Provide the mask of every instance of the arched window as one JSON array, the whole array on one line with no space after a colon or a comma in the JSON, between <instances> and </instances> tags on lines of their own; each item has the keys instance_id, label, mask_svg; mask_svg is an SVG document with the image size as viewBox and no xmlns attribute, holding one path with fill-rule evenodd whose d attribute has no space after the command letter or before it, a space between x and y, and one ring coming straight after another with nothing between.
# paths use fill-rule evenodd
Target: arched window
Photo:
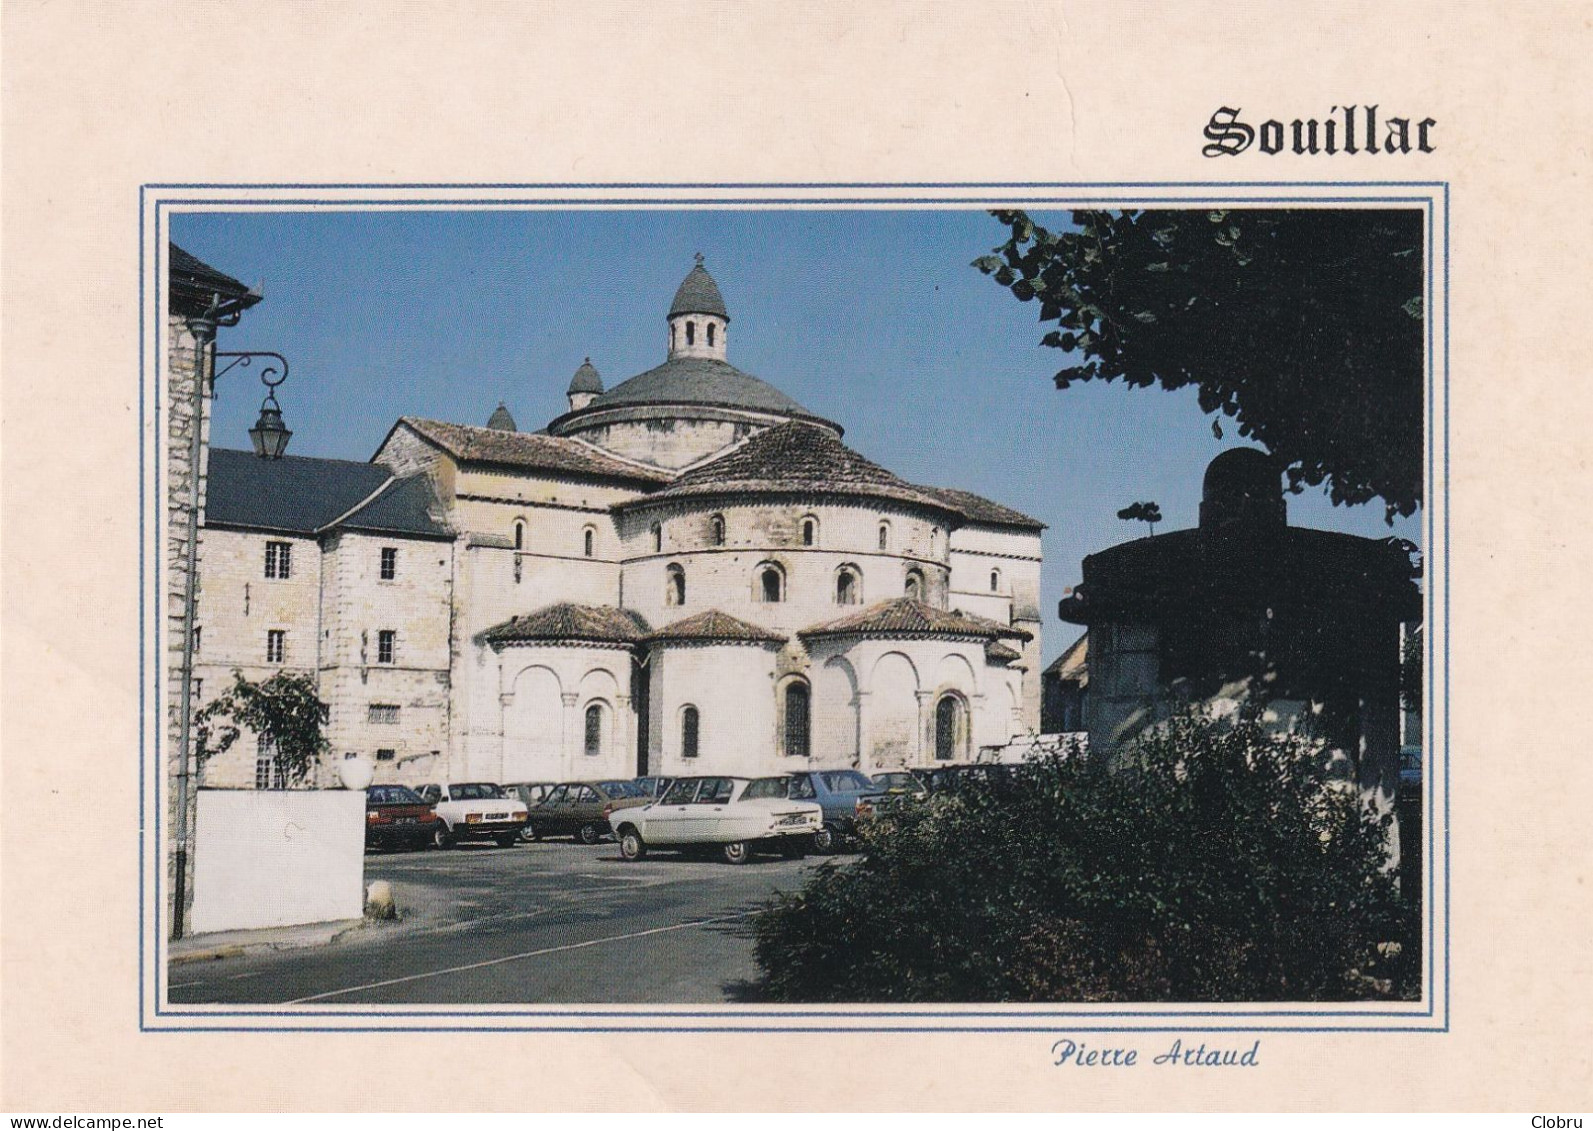
<instances>
[{"instance_id":1,"label":"arched window","mask_svg":"<svg viewBox=\"0 0 1593 1131\"><path fill-rule=\"evenodd\" d=\"M653 552L661 552L662 537L660 524L653 523L650 529Z\"/></svg>"},{"instance_id":2,"label":"arched window","mask_svg":"<svg viewBox=\"0 0 1593 1131\"><path fill-rule=\"evenodd\" d=\"M583 552L585 557L590 558L594 556L595 544L595 531L589 527L584 530L583 539Z\"/></svg>"},{"instance_id":3,"label":"arched window","mask_svg":"<svg viewBox=\"0 0 1593 1131\"><path fill-rule=\"evenodd\" d=\"M811 546L816 545L818 525L817 519L808 515L801 520L801 541L804 546Z\"/></svg>"},{"instance_id":4,"label":"arched window","mask_svg":"<svg viewBox=\"0 0 1593 1131\"><path fill-rule=\"evenodd\" d=\"M689 320L686 324L686 341L688 346L693 345L695 340L695 323Z\"/></svg>"},{"instance_id":5,"label":"arched window","mask_svg":"<svg viewBox=\"0 0 1593 1131\"><path fill-rule=\"evenodd\" d=\"M709 323L706 328L707 338L707 344L711 347L715 345L715 324Z\"/></svg>"},{"instance_id":6,"label":"arched window","mask_svg":"<svg viewBox=\"0 0 1593 1131\"><path fill-rule=\"evenodd\" d=\"M671 564L666 569L666 585L665 604L673 606L684 606L686 597L686 580L683 568L677 564Z\"/></svg>"},{"instance_id":7,"label":"arched window","mask_svg":"<svg viewBox=\"0 0 1593 1131\"><path fill-rule=\"evenodd\" d=\"M947 694L937 702L935 714L935 760L950 761L964 748L966 733L966 717L964 704L957 696Z\"/></svg>"},{"instance_id":8,"label":"arched window","mask_svg":"<svg viewBox=\"0 0 1593 1131\"><path fill-rule=\"evenodd\" d=\"M517 520L514 525L513 534L513 540L514 548L518 550L523 549L525 544L526 523L522 520Z\"/></svg>"},{"instance_id":9,"label":"arched window","mask_svg":"<svg viewBox=\"0 0 1593 1131\"><path fill-rule=\"evenodd\" d=\"M699 754L699 712L695 706L689 705L682 708L681 717L681 749L683 758L697 758Z\"/></svg>"},{"instance_id":10,"label":"arched window","mask_svg":"<svg viewBox=\"0 0 1593 1131\"><path fill-rule=\"evenodd\" d=\"M584 751L587 756L595 757L603 754L603 742L605 725L604 708L601 703L595 702L588 706L585 713L584 740Z\"/></svg>"},{"instance_id":11,"label":"arched window","mask_svg":"<svg viewBox=\"0 0 1593 1131\"><path fill-rule=\"evenodd\" d=\"M904 595L909 599L916 601L924 601L924 578L922 572L915 567L907 572L904 590Z\"/></svg>"},{"instance_id":12,"label":"arched window","mask_svg":"<svg viewBox=\"0 0 1593 1131\"><path fill-rule=\"evenodd\" d=\"M771 564L760 567L759 576L759 590L762 601L766 603L778 603L784 599L784 575L778 566Z\"/></svg>"},{"instance_id":13,"label":"arched window","mask_svg":"<svg viewBox=\"0 0 1593 1131\"><path fill-rule=\"evenodd\" d=\"M850 566L843 566L837 571L836 580L835 600L837 604L846 605L858 604L861 600L861 578L857 570Z\"/></svg>"},{"instance_id":14,"label":"arched window","mask_svg":"<svg viewBox=\"0 0 1593 1131\"><path fill-rule=\"evenodd\" d=\"M940 531L938 527L932 527L930 532L929 545L930 556L934 556L938 552L940 535Z\"/></svg>"},{"instance_id":15,"label":"arched window","mask_svg":"<svg viewBox=\"0 0 1593 1131\"><path fill-rule=\"evenodd\" d=\"M716 514L710 518L710 531L711 543L716 546L721 546L725 544L725 521L723 516Z\"/></svg>"},{"instance_id":16,"label":"arched window","mask_svg":"<svg viewBox=\"0 0 1593 1131\"><path fill-rule=\"evenodd\" d=\"M891 527L889 521L881 521L879 525L878 534L878 550L885 551L890 548L890 541Z\"/></svg>"},{"instance_id":17,"label":"arched window","mask_svg":"<svg viewBox=\"0 0 1593 1131\"><path fill-rule=\"evenodd\" d=\"M991 571L990 578L990 591L994 593L999 592L1001 577L999 569Z\"/></svg>"},{"instance_id":18,"label":"arched window","mask_svg":"<svg viewBox=\"0 0 1593 1131\"><path fill-rule=\"evenodd\" d=\"M810 752L810 692L806 683L796 680L786 686L784 694L784 754L791 757L808 757Z\"/></svg>"}]
</instances>

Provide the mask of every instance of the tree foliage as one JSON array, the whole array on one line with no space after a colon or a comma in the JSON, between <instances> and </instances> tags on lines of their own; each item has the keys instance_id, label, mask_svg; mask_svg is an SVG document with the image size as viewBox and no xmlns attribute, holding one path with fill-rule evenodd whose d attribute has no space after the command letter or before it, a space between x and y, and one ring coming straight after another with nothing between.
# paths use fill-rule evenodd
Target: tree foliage
<instances>
[{"instance_id":1,"label":"tree foliage","mask_svg":"<svg viewBox=\"0 0 1593 1131\"><path fill-rule=\"evenodd\" d=\"M1388 517L1413 514L1423 499L1423 215L1418 210L1218 210L1074 211L1075 230L1047 231L1020 211L996 211L1010 238L973 264L1023 301L1038 301L1040 321L1057 324L1040 340L1074 356L1054 377L1060 389L1079 381L1120 379L1135 387L1197 388L1201 410L1234 418L1240 434L1262 444L1284 464L1293 489L1327 483L1333 502L1350 505L1381 497Z\"/></svg>"},{"instance_id":2,"label":"tree foliage","mask_svg":"<svg viewBox=\"0 0 1593 1131\"><path fill-rule=\"evenodd\" d=\"M1342 783L1331 781L1316 747L1297 737L1271 735L1253 720L1226 722L1191 713L1144 737L1113 768L1083 757L1049 756L1005 776L887 814L865 828L862 856L849 866L821 866L798 894L783 896L757 921L756 949L765 997L786 1002L1121 1001L1350 1000L1407 994L1420 966L1413 947L1392 948L1406 922L1385 857L1389 822Z\"/></svg>"},{"instance_id":3,"label":"tree foliage","mask_svg":"<svg viewBox=\"0 0 1593 1131\"><path fill-rule=\"evenodd\" d=\"M1117 511L1117 518L1127 521L1142 521L1148 524L1153 535L1155 524L1162 521L1162 515L1156 502L1139 501Z\"/></svg>"},{"instance_id":4,"label":"tree foliage","mask_svg":"<svg viewBox=\"0 0 1593 1131\"><path fill-rule=\"evenodd\" d=\"M201 762L228 750L240 735L240 729L246 729L268 740L282 762L284 775L292 785L307 781L318 759L329 747L322 731L329 718L329 706L319 699L313 678L307 675L279 671L261 684L250 681L235 671L233 685L222 695L205 706L195 716L196 747Z\"/></svg>"}]
</instances>

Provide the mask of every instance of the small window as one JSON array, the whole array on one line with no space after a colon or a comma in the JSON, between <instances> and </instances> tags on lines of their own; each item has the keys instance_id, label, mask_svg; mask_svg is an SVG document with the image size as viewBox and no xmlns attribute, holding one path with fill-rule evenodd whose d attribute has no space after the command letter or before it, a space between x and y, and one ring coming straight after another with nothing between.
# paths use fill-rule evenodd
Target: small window
<instances>
[{"instance_id":1,"label":"small window","mask_svg":"<svg viewBox=\"0 0 1593 1131\"><path fill-rule=\"evenodd\" d=\"M990 590L992 593L999 592L1000 588L1001 576L999 570L992 570L990 574Z\"/></svg>"},{"instance_id":2,"label":"small window","mask_svg":"<svg viewBox=\"0 0 1593 1131\"><path fill-rule=\"evenodd\" d=\"M706 324L707 344L712 348L715 344L715 332L716 328L713 323Z\"/></svg>"},{"instance_id":3,"label":"small window","mask_svg":"<svg viewBox=\"0 0 1593 1131\"><path fill-rule=\"evenodd\" d=\"M199 653L202 649L202 626L196 625L192 629L192 653Z\"/></svg>"},{"instance_id":4,"label":"small window","mask_svg":"<svg viewBox=\"0 0 1593 1131\"><path fill-rule=\"evenodd\" d=\"M265 546L264 576L268 579L288 579L291 575L291 543L276 541L268 541Z\"/></svg>"},{"instance_id":5,"label":"small window","mask_svg":"<svg viewBox=\"0 0 1593 1131\"><path fill-rule=\"evenodd\" d=\"M710 539L713 546L721 546L725 545L725 521L723 516L715 514L710 520Z\"/></svg>"},{"instance_id":6,"label":"small window","mask_svg":"<svg viewBox=\"0 0 1593 1131\"><path fill-rule=\"evenodd\" d=\"M768 603L780 603L783 599L783 577L780 570L774 566L768 566L763 569L760 576L760 589L763 602Z\"/></svg>"},{"instance_id":7,"label":"small window","mask_svg":"<svg viewBox=\"0 0 1593 1131\"><path fill-rule=\"evenodd\" d=\"M910 600L919 601L924 601L924 581L922 573L917 568L908 571L903 594Z\"/></svg>"},{"instance_id":8,"label":"small window","mask_svg":"<svg viewBox=\"0 0 1593 1131\"><path fill-rule=\"evenodd\" d=\"M661 524L655 523L650 528L653 552L657 553L661 552L662 542Z\"/></svg>"},{"instance_id":9,"label":"small window","mask_svg":"<svg viewBox=\"0 0 1593 1131\"><path fill-rule=\"evenodd\" d=\"M699 713L697 707L688 705L682 709L681 724L682 746L682 758L697 758L699 754Z\"/></svg>"},{"instance_id":10,"label":"small window","mask_svg":"<svg viewBox=\"0 0 1593 1131\"><path fill-rule=\"evenodd\" d=\"M677 564L672 564L666 568L666 585L665 604L673 606L684 606L686 598L686 581L683 568Z\"/></svg>"},{"instance_id":11,"label":"small window","mask_svg":"<svg viewBox=\"0 0 1593 1131\"><path fill-rule=\"evenodd\" d=\"M267 639L266 659L268 663L285 663L286 647L286 630L268 630Z\"/></svg>"},{"instance_id":12,"label":"small window","mask_svg":"<svg viewBox=\"0 0 1593 1131\"><path fill-rule=\"evenodd\" d=\"M583 552L585 557L590 558L594 557L595 545L595 531L590 528L586 528L583 537Z\"/></svg>"},{"instance_id":13,"label":"small window","mask_svg":"<svg viewBox=\"0 0 1593 1131\"><path fill-rule=\"evenodd\" d=\"M514 525L514 531L513 536L515 549L519 550L525 547L526 524L522 521L517 521Z\"/></svg>"},{"instance_id":14,"label":"small window","mask_svg":"<svg viewBox=\"0 0 1593 1131\"><path fill-rule=\"evenodd\" d=\"M889 522L883 521L879 524L878 533L878 550L885 551L890 548L890 542L891 528Z\"/></svg>"},{"instance_id":15,"label":"small window","mask_svg":"<svg viewBox=\"0 0 1593 1131\"><path fill-rule=\"evenodd\" d=\"M195 701L202 701L203 695L203 684L204 682L202 678L197 678L193 680L191 698Z\"/></svg>"},{"instance_id":16,"label":"small window","mask_svg":"<svg viewBox=\"0 0 1593 1131\"><path fill-rule=\"evenodd\" d=\"M368 723L384 725L397 725L400 720L400 706L395 704L379 704L373 703L368 705Z\"/></svg>"},{"instance_id":17,"label":"small window","mask_svg":"<svg viewBox=\"0 0 1593 1131\"><path fill-rule=\"evenodd\" d=\"M585 712L584 749L586 756L593 757L601 755L603 751L604 709L601 703L592 703Z\"/></svg>"},{"instance_id":18,"label":"small window","mask_svg":"<svg viewBox=\"0 0 1593 1131\"><path fill-rule=\"evenodd\" d=\"M858 573L850 567L843 567L837 572L835 600L837 604L850 605L860 603L860 586Z\"/></svg>"},{"instance_id":19,"label":"small window","mask_svg":"<svg viewBox=\"0 0 1593 1131\"><path fill-rule=\"evenodd\" d=\"M378 653L377 662L383 664L391 664L395 662L396 630L379 630L378 635Z\"/></svg>"},{"instance_id":20,"label":"small window","mask_svg":"<svg viewBox=\"0 0 1593 1131\"><path fill-rule=\"evenodd\" d=\"M396 757L396 749L383 748L376 751L376 760L379 762L394 761Z\"/></svg>"},{"instance_id":21,"label":"small window","mask_svg":"<svg viewBox=\"0 0 1593 1131\"><path fill-rule=\"evenodd\" d=\"M806 684L801 682L793 682L787 685L784 698L785 717L784 721L785 755L793 757L808 757L810 749L810 705L809 690Z\"/></svg>"},{"instance_id":22,"label":"small window","mask_svg":"<svg viewBox=\"0 0 1593 1131\"><path fill-rule=\"evenodd\" d=\"M803 546L812 546L816 544L817 528L817 520L808 516L801 521L801 538Z\"/></svg>"},{"instance_id":23,"label":"small window","mask_svg":"<svg viewBox=\"0 0 1593 1131\"><path fill-rule=\"evenodd\" d=\"M255 788L259 790L281 790L287 788L288 782L286 762L277 751L275 742L262 735L257 737L257 754L255 772Z\"/></svg>"},{"instance_id":24,"label":"small window","mask_svg":"<svg viewBox=\"0 0 1593 1131\"><path fill-rule=\"evenodd\" d=\"M396 576L397 548L393 547L383 547L380 551L380 580L389 581L395 580Z\"/></svg>"},{"instance_id":25,"label":"small window","mask_svg":"<svg viewBox=\"0 0 1593 1131\"><path fill-rule=\"evenodd\" d=\"M695 323L689 320L686 324L686 342L688 346L695 344Z\"/></svg>"}]
</instances>

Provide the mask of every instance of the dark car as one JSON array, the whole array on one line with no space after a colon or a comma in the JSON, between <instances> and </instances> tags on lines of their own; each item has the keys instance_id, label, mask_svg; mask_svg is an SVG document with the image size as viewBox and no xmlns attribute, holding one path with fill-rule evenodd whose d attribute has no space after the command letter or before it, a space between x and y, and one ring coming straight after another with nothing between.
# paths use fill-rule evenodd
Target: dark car
<instances>
[{"instance_id":1,"label":"dark car","mask_svg":"<svg viewBox=\"0 0 1593 1131\"><path fill-rule=\"evenodd\" d=\"M508 796L518 798L527 806L528 812L532 810L545 799L556 788L558 783L545 782L506 783L502 788ZM521 830L519 838L523 841L536 840L529 820Z\"/></svg>"},{"instance_id":2,"label":"dark car","mask_svg":"<svg viewBox=\"0 0 1593 1131\"><path fill-rule=\"evenodd\" d=\"M814 838L814 849L820 852L831 852L845 839L855 835L860 803L867 804L886 795L870 777L854 769L803 771L790 774L789 799L817 802L823 810L823 826Z\"/></svg>"},{"instance_id":3,"label":"dark car","mask_svg":"<svg viewBox=\"0 0 1593 1131\"><path fill-rule=\"evenodd\" d=\"M438 820L431 806L412 790L402 785L372 785L366 789L366 848L390 849L398 846L412 851L425 847L432 839Z\"/></svg>"},{"instance_id":4,"label":"dark car","mask_svg":"<svg viewBox=\"0 0 1593 1131\"><path fill-rule=\"evenodd\" d=\"M649 804L654 798L630 780L595 780L559 784L537 805L530 809L529 818L530 837L536 841L549 836L571 836L585 844L595 844L611 830L604 811Z\"/></svg>"},{"instance_id":5,"label":"dark car","mask_svg":"<svg viewBox=\"0 0 1593 1131\"><path fill-rule=\"evenodd\" d=\"M922 797L928 794L928 788L918 775L908 770L879 772L870 775L877 788L881 791L889 794Z\"/></svg>"},{"instance_id":6,"label":"dark car","mask_svg":"<svg viewBox=\"0 0 1593 1131\"><path fill-rule=\"evenodd\" d=\"M655 776L642 776L634 779L634 784L644 791L650 796L656 798L661 797L675 779L671 777Z\"/></svg>"}]
</instances>

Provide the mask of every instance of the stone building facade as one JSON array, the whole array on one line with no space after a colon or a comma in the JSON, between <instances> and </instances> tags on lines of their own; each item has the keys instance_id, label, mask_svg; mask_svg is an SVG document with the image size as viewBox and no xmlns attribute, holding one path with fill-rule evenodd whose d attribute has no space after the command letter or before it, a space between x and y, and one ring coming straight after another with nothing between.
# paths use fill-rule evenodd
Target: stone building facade
<instances>
[{"instance_id":1,"label":"stone building facade","mask_svg":"<svg viewBox=\"0 0 1593 1131\"><path fill-rule=\"evenodd\" d=\"M212 508L204 569L206 694L219 693L235 668L252 677L286 665L314 672L331 711L332 756L373 759L379 780L539 780L693 772L762 773L809 767L883 768L967 759L1040 728L1040 522L969 492L910 484L844 445L843 430L728 361L729 312L701 262L685 278L666 316L666 361L609 389L588 359L568 386L568 410L539 432L520 432L502 404L484 428L401 416L367 464L218 452L225 506ZM206 770L211 784L271 784L270 754L245 742ZM290 545L290 574L281 575L271 544Z\"/></svg>"}]
</instances>

